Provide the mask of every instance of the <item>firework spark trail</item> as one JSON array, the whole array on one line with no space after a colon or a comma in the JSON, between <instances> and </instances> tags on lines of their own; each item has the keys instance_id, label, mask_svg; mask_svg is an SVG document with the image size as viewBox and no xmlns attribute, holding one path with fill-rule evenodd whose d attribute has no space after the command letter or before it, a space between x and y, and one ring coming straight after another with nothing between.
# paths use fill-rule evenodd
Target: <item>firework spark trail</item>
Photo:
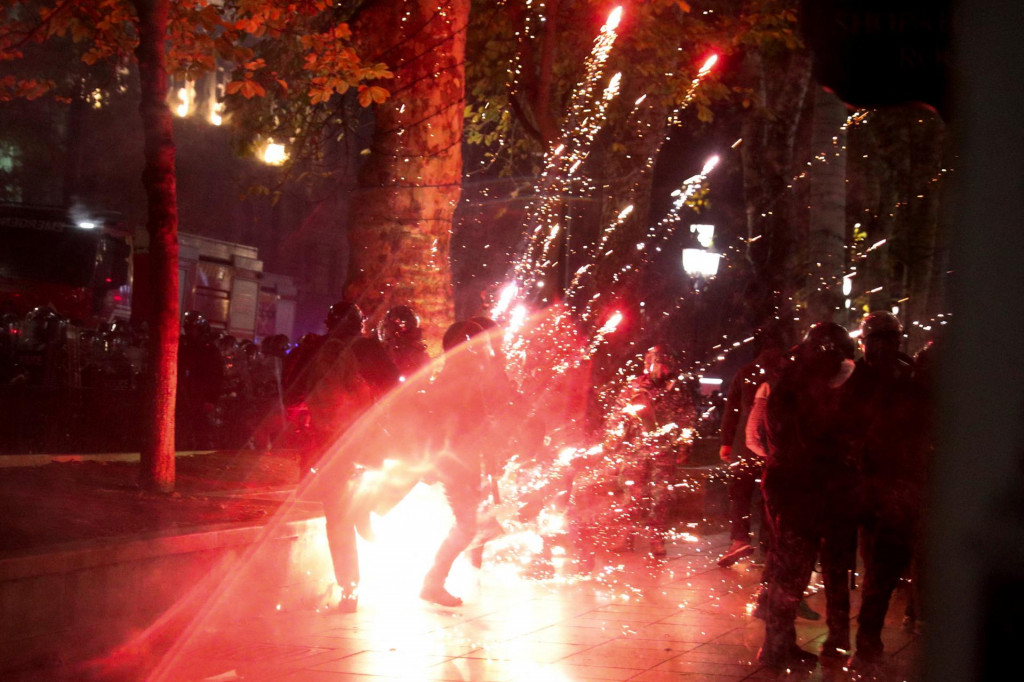
<instances>
[{"instance_id":1,"label":"firework spark trail","mask_svg":"<svg viewBox=\"0 0 1024 682\"><path fill-rule=\"evenodd\" d=\"M699 174L686 180L674 194L676 198L670 211L663 219L649 228L646 239L666 238L681 220L683 209L689 199L700 190L708 175L714 167L717 158L708 162ZM586 487L590 475L595 479L591 482L596 485L611 472L617 471L629 465L631 461L630 452L635 456L646 448L640 447L632 450L620 448L606 452L588 468L588 473L580 482L581 487ZM613 500L606 499L606 504L592 519L593 523L604 528L621 528L627 521L623 516L623 508ZM726 354L751 343L754 337L747 337L736 341L719 343L711 348L710 357L694 366L691 371L699 373L714 363L723 360ZM603 233L597 246L590 249L590 255L594 258L601 254L607 255L604 250L612 233L628 214L628 207ZM550 484L552 478L559 475L553 469L548 471L538 471L532 474L532 483L523 490L524 495L530 490L538 490ZM582 278L592 274L596 264L593 260L577 270L568 291L575 293L580 287ZM857 112L849 118L841 129L864 122L867 112ZM596 332L588 353L591 354L611 325L606 325ZM823 152L813 157L808 166L828 162L829 152ZM623 367L615 384L620 387L628 378L628 367ZM807 170L794 177L789 187L808 176ZM598 294L590 301L585 319L592 313ZM612 389L601 402L607 406L610 402L608 396L617 393ZM833 138L833 145L838 144L838 138ZM638 251L644 252L642 245L638 245ZM688 437L692 437L692 431L688 430Z\"/></svg>"},{"instance_id":2,"label":"firework spark trail","mask_svg":"<svg viewBox=\"0 0 1024 682\"><path fill-rule=\"evenodd\" d=\"M604 122L604 115L608 104L618 95L622 75L617 73L610 80L602 95L594 112L583 121L576 135L577 139L581 138L588 141L586 145L579 146L565 158L569 166L563 177L559 178L557 191L551 193L543 199L543 213L553 221L557 221L554 211L561 202L562 196L570 190L576 173L589 154L592 141ZM546 238L542 242L539 256L534 264L533 272L542 271L550 265L550 253L560 229L559 222L553 222L552 228L548 232Z\"/></svg>"},{"instance_id":3,"label":"firework spark trail","mask_svg":"<svg viewBox=\"0 0 1024 682\"><path fill-rule=\"evenodd\" d=\"M694 100L697 92L707 76L711 73L718 60L718 55L713 53L705 61L699 70L697 76L692 79L686 93L678 105L668 114L667 121L668 127L680 124L679 116ZM639 190L639 183L646 174L652 170L656 159L661 150L672 136L668 131L658 142L648 155L643 165L642 170L631 191L631 195L635 196ZM630 116L635 118L640 105L648 99L646 94L637 99ZM640 128L636 133L640 139L646 135Z\"/></svg>"},{"instance_id":4,"label":"firework spark trail","mask_svg":"<svg viewBox=\"0 0 1024 682\"><path fill-rule=\"evenodd\" d=\"M669 119L670 124L677 125L681 123L679 119L679 114L689 106L694 100L697 92L704 79L712 70L719 58L717 54L711 54L698 71L697 75L691 82L679 106L670 114Z\"/></svg>"},{"instance_id":5,"label":"firework spark trail","mask_svg":"<svg viewBox=\"0 0 1024 682\"><path fill-rule=\"evenodd\" d=\"M617 94L621 77L613 77L599 99L593 96L603 75L604 66L618 35L616 29L623 13L621 7L616 7L612 12L603 27L585 64L585 75L572 94L569 111L559 136L560 142L545 153L544 168L535 187L535 192L539 198L537 207L530 213L527 225L533 225L524 254L516 262L513 269L514 280L521 283L520 292L531 292L538 284L538 278L554 239L560 230L556 211L560 198L571 186L573 176L588 156L596 133L602 125L608 104Z\"/></svg>"},{"instance_id":6,"label":"firework spark trail","mask_svg":"<svg viewBox=\"0 0 1024 682\"><path fill-rule=\"evenodd\" d=\"M636 244L636 252L641 254L640 263L644 262L650 246L659 242L664 242L672 236L680 221L680 212L690 198L702 187L708 176L717 165L719 160L716 155L706 162L700 173L685 180L681 188L672 193L677 197L665 218L648 228L645 240ZM632 207L630 206L618 215L616 220L604 229L597 247L593 252L593 261L577 271L567 297L578 292L584 274L594 275L597 257L611 255L613 250L604 251L605 246L615 230L622 224ZM597 308L598 299L602 296L599 290L586 303L580 317L583 322L589 321ZM628 260L620 268L611 275L611 284L617 284L625 274L639 266L632 260Z\"/></svg>"},{"instance_id":7,"label":"firework spark trail","mask_svg":"<svg viewBox=\"0 0 1024 682\"><path fill-rule=\"evenodd\" d=\"M570 285L566 291L566 300L573 300L581 285L582 277L588 273L593 275L599 257L611 255L611 251L605 252L604 250L613 233L626 219L632 212L634 207L631 203L619 213L614 221L602 231L601 236L597 244L584 247L584 254L589 255L589 262L577 270Z\"/></svg>"},{"instance_id":8,"label":"firework spark trail","mask_svg":"<svg viewBox=\"0 0 1024 682\"><path fill-rule=\"evenodd\" d=\"M582 276L588 273L592 275L596 269L597 258L608 256L613 252L604 250L610 239L632 211L634 205L630 204L618 214L612 222L601 231L601 236L597 244L583 251L589 256L590 262L578 269L566 293L567 299L571 300L578 291L582 282ZM664 226L678 222L680 209L690 197L699 190L714 164L705 166L701 173L685 181L682 189L673 194L679 195L669 215L658 223L649 227L647 233L647 239L655 238ZM704 63L693 80L682 102L669 116L670 123L692 102L698 89L717 61L718 56L714 53ZM667 140L667 135L647 157L644 167L645 172L653 167L654 160ZM588 303L582 316L583 321L588 320L593 311L593 299ZM641 104L648 98L645 94L634 102L631 115L635 115ZM624 272L613 274L613 282L617 283ZM647 245L642 242L636 246L638 251L643 251ZM661 239L667 239L671 232L661 235ZM636 185L631 193L636 195ZM718 157L714 157L716 164Z\"/></svg>"}]
</instances>

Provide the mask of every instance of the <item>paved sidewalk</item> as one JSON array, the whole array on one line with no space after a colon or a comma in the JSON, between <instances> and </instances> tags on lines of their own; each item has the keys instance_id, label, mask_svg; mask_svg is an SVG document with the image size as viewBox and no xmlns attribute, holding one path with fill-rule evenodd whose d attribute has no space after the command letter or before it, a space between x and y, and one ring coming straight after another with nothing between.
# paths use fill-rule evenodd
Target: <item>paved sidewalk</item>
<instances>
[{"instance_id":1,"label":"paved sidewalk","mask_svg":"<svg viewBox=\"0 0 1024 682\"><path fill-rule=\"evenodd\" d=\"M501 563L486 565L477 578L478 589L460 609L440 609L411 599L364 598L357 614L305 611L275 613L264 618L203 629L196 637L194 650L184 652L158 679L317 682L395 680L520 680L532 682L563 682L579 680L627 680L650 681L696 679L719 681L782 678L821 680L854 679L840 667L776 675L758 665L755 658L763 635L763 624L749 615L761 570L745 560L729 569L718 568L714 561L729 541L725 533L704 537L682 534L661 562L639 553L601 557L593 578L582 579L566 575L539 581L517 577ZM884 680L916 679L915 664L923 637L901 629L904 601L902 593L894 601L883 637L888 651ZM815 653L827 633L823 619L797 622L800 645ZM824 616L824 595L819 591L808 600ZM853 592L853 615L859 606L860 590Z\"/></svg>"}]
</instances>

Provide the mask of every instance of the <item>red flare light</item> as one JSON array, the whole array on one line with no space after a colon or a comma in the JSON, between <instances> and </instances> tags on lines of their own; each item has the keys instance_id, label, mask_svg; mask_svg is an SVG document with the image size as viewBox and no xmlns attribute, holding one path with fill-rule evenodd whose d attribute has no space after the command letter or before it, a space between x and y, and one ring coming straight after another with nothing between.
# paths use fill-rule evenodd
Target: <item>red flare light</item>
<instances>
[{"instance_id":1,"label":"red flare light","mask_svg":"<svg viewBox=\"0 0 1024 682\"><path fill-rule=\"evenodd\" d=\"M698 76L703 76L707 74L714 66L718 62L719 57L717 53L713 53L705 62L698 72Z\"/></svg>"},{"instance_id":2,"label":"red flare light","mask_svg":"<svg viewBox=\"0 0 1024 682\"><path fill-rule=\"evenodd\" d=\"M611 11L603 29L605 31L614 31L620 23L623 11L623 7L618 6Z\"/></svg>"},{"instance_id":3,"label":"red flare light","mask_svg":"<svg viewBox=\"0 0 1024 682\"><path fill-rule=\"evenodd\" d=\"M601 328L598 333L602 335L610 333L616 330L616 329L623 319L623 314L620 312L614 312Z\"/></svg>"}]
</instances>

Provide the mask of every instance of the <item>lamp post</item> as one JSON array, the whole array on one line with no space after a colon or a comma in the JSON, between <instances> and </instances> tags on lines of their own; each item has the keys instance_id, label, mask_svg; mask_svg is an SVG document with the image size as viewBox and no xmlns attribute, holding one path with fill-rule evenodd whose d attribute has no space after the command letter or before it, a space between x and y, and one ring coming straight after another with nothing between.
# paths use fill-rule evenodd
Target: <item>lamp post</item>
<instances>
[{"instance_id":1,"label":"lamp post","mask_svg":"<svg viewBox=\"0 0 1024 682\"><path fill-rule=\"evenodd\" d=\"M714 225L690 225L690 232L695 234L699 246L683 248L682 253L682 267L692 283L694 293L699 293L704 282L717 274L721 255L709 250L713 242ZM703 312L703 306L700 298L694 300L692 309L693 319L693 339L692 348L696 349L699 344L700 318Z\"/></svg>"},{"instance_id":2,"label":"lamp post","mask_svg":"<svg viewBox=\"0 0 1024 682\"><path fill-rule=\"evenodd\" d=\"M689 231L696 236L696 240L699 246L682 249L682 266L687 275L693 279L695 291L699 289L704 280L714 277L717 273L721 255L710 250L713 243L714 231L714 225L702 224L692 224Z\"/></svg>"}]
</instances>

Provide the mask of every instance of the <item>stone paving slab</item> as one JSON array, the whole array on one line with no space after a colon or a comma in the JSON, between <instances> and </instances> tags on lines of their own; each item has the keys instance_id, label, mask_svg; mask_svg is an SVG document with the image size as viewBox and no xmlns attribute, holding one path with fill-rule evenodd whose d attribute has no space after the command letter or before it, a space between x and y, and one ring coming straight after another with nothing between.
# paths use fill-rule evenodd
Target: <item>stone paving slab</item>
<instances>
[{"instance_id":1,"label":"stone paving slab","mask_svg":"<svg viewBox=\"0 0 1024 682\"><path fill-rule=\"evenodd\" d=\"M440 609L419 602L379 603L364 600L356 615L311 610L269 614L258 622L229 622L204 629L203 638L154 677L169 682L207 680L286 680L294 682L421 680L564 682L583 680L721 680L791 679L836 681L856 679L839 665L781 675L762 668L755 659L763 636L763 624L747 614L760 580L760 567L743 561L728 569L718 568L713 561L729 542L722 533L675 545L664 562L633 553L606 558L620 569L599 572L600 579L582 580L563 567L555 578L547 580L509 579L508 571L492 571L486 564L477 577L478 589L461 609ZM902 630L903 595L896 595L884 633L889 661L881 680L915 680L922 636ZM827 633L823 618L818 621L798 621L798 639L808 651L815 651ZM824 597L818 584L808 603L824 615Z\"/></svg>"}]
</instances>

